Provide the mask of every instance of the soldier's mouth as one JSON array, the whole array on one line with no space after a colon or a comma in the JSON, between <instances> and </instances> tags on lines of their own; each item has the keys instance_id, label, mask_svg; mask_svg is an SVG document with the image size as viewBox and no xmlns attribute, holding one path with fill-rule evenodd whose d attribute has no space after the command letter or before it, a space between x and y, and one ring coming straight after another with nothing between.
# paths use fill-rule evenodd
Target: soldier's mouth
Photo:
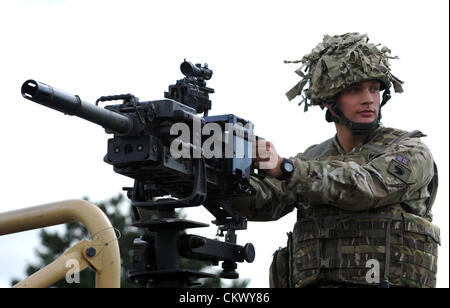
<instances>
[{"instance_id":1,"label":"soldier's mouth","mask_svg":"<svg viewBox=\"0 0 450 308\"><path fill-rule=\"evenodd\" d=\"M360 111L362 112L358 112L358 114L363 116L365 117L367 117L374 116L372 115L376 112L372 111Z\"/></svg>"}]
</instances>

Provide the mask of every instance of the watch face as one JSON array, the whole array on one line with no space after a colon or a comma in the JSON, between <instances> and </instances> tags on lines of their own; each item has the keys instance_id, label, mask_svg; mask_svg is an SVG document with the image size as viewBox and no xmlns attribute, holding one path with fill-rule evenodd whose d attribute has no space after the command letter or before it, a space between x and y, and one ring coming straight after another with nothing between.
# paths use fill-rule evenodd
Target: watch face
<instances>
[{"instance_id":1,"label":"watch face","mask_svg":"<svg viewBox=\"0 0 450 308\"><path fill-rule=\"evenodd\" d=\"M290 162L286 162L284 165L284 170L285 168L286 172L290 173L293 172L294 168L293 164Z\"/></svg>"}]
</instances>

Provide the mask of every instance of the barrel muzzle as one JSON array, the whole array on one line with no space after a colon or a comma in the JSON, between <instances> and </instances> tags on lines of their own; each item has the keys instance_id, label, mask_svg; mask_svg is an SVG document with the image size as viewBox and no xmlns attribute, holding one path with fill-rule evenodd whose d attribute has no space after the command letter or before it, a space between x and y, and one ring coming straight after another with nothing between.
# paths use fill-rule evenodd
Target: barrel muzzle
<instances>
[{"instance_id":1,"label":"barrel muzzle","mask_svg":"<svg viewBox=\"0 0 450 308\"><path fill-rule=\"evenodd\" d=\"M21 92L23 97L34 102L69 115L73 115L102 126L107 129L119 134L125 135L131 132L133 127L133 123L132 119L126 116L82 101L78 95L73 95L52 87L46 84L30 79L22 83Z\"/></svg>"}]
</instances>

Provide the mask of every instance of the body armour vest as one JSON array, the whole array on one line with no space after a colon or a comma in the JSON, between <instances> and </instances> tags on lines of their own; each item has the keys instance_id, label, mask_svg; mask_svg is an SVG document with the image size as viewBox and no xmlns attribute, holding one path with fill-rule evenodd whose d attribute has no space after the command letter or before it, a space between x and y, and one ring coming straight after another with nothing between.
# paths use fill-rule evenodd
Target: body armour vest
<instances>
[{"instance_id":1,"label":"body armour vest","mask_svg":"<svg viewBox=\"0 0 450 308\"><path fill-rule=\"evenodd\" d=\"M298 219L288 242L289 260L289 286L294 287L302 287L315 283L347 283L367 285L375 285L380 282L388 283L392 287L435 287L437 267L437 247L440 242L439 229L431 223L430 210L437 191L437 170L435 165L435 175L428 187L430 196L426 202L427 213L420 215L413 213L402 203L360 212L342 210L328 204L309 206L298 205ZM405 138L415 138L424 136L420 131L409 132L388 128L381 128L384 132L362 146L362 150L355 156L336 153L333 138L306 150L303 155L307 160L338 159L364 164L385 151L386 147Z\"/></svg>"}]
</instances>

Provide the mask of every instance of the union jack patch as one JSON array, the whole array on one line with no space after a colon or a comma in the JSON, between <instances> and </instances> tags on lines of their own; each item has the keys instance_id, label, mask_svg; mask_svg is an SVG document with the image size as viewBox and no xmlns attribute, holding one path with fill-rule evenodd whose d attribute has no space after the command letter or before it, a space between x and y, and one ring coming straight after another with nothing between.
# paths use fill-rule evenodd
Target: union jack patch
<instances>
[{"instance_id":1,"label":"union jack patch","mask_svg":"<svg viewBox=\"0 0 450 308\"><path fill-rule=\"evenodd\" d=\"M398 154L396 157L396 160L401 163L407 166L409 163L409 159L407 159L407 158L403 156Z\"/></svg>"}]
</instances>

